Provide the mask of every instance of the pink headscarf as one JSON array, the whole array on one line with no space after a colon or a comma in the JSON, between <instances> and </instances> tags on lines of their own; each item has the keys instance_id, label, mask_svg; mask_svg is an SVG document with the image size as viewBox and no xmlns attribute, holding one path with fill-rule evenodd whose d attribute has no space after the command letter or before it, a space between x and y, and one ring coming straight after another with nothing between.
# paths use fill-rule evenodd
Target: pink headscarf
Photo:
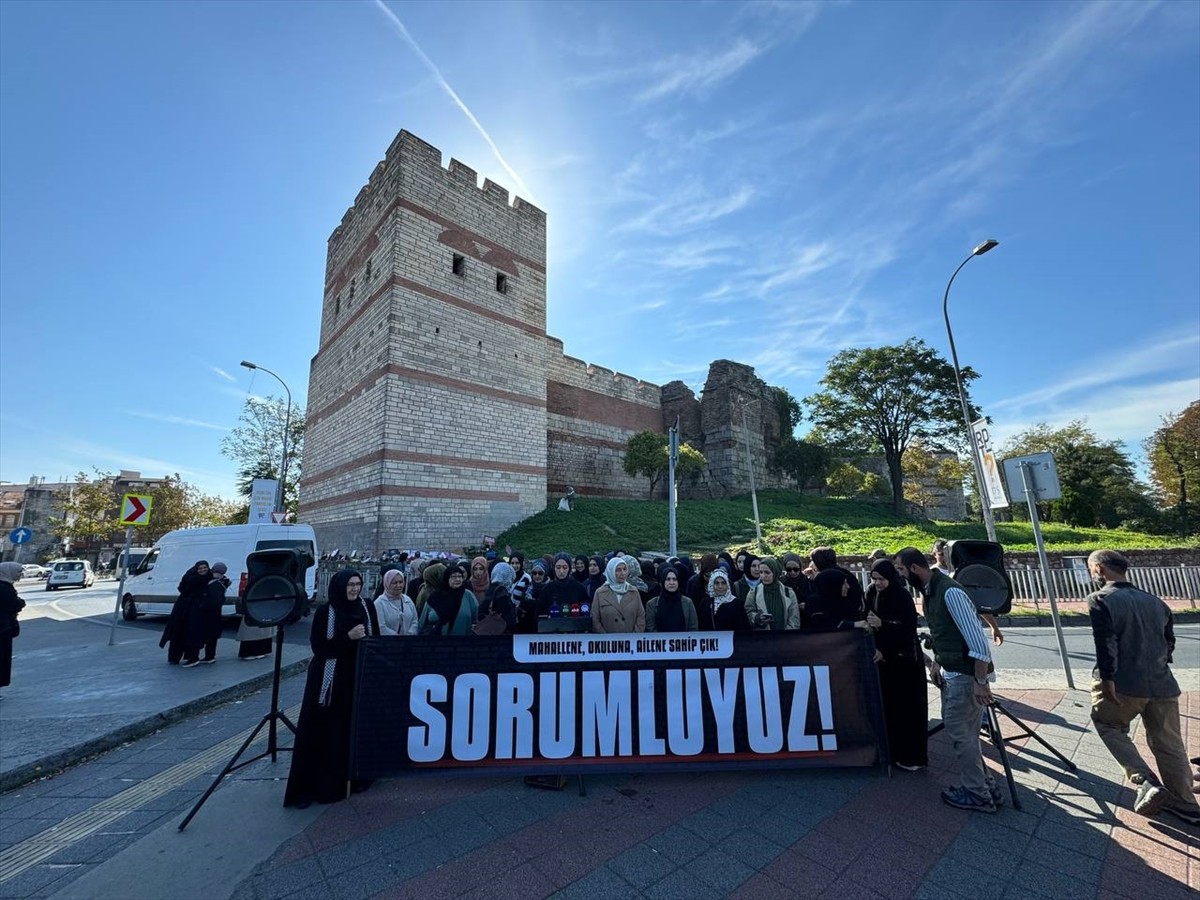
<instances>
[{"instance_id":1,"label":"pink headscarf","mask_svg":"<svg viewBox=\"0 0 1200 900\"><path fill-rule=\"evenodd\" d=\"M392 583L398 578L403 582L407 582L403 573L397 569L391 569L384 573L382 582L385 593Z\"/></svg>"}]
</instances>

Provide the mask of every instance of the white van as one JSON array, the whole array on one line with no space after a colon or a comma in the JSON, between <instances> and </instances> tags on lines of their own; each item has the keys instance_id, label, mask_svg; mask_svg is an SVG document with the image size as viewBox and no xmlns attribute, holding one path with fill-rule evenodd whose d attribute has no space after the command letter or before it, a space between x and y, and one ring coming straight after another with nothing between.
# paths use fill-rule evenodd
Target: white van
<instances>
[{"instance_id":1,"label":"white van","mask_svg":"<svg viewBox=\"0 0 1200 900\"><path fill-rule=\"evenodd\" d=\"M130 622L142 614L169 614L178 596L178 585L185 572L202 559L211 566L220 560L228 566L227 576L232 582L222 614L228 616L236 615L235 600L244 592L247 578L246 559L250 553L264 549L292 548L307 551L316 559L318 555L314 530L307 524L251 524L185 529L171 532L163 536L127 576L121 604L123 617ZM310 601L315 597L317 568L315 564L306 570L305 585Z\"/></svg>"}]
</instances>

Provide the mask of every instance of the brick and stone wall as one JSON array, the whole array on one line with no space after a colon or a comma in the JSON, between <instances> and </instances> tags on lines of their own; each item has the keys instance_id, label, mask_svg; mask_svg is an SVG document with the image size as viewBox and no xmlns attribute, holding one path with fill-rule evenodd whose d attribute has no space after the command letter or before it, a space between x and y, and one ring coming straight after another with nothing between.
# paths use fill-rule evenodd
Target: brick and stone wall
<instances>
[{"instance_id":1,"label":"brick and stone wall","mask_svg":"<svg viewBox=\"0 0 1200 900\"><path fill-rule=\"evenodd\" d=\"M453 547L476 542L543 508L546 496L545 214L488 180L480 188L476 173L454 159L444 168L439 150L402 131L330 238L319 350L311 363L305 469L301 490L301 516L315 527L322 547L374 551L391 547Z\"/></svg>"},{"instance_id":2,"label":"brick and stone wall","mask_svg":"<svg viewBox=\"0 0 1200 900\"><path fill-rule=\"evenodd\" d=\"M548 487L552 500L565 493L568 487L585 496L620 497L647 497L648 478L628 476L623 470L624 448L632 435L643 430L663 431L661 390L658 386L564 355L562 342L552 337L548 339L547 396L547 453Z\"/></svg>"}]
</instances>

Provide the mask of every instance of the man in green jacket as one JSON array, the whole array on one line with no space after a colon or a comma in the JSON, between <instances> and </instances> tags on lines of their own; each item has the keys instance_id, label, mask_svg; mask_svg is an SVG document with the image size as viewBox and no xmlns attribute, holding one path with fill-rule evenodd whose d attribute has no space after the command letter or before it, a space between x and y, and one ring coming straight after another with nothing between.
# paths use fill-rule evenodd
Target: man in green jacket
<instances>
[{"instance_id":1,"label":"man in green jacket","mask_svg":"<svg viewBox=\"0 0 1200 900\"><path fill-rule=\"evenodd\" d=\"M1000 793L984 764L980 741L980 728L983 708L992 702L990 687L991 656L989 643L983 632L974 603L964 589L945 573L932 568L921 550L910 547L901 550L895 559L897 570L923 592L925 616L931 632L935 662L931 670L933 681L942 690L942 716L945 730L953 743L963 783L943 790L941 796L945 803L958 808L995 814L1002 800Z\"/></svg>"}]
</instances>

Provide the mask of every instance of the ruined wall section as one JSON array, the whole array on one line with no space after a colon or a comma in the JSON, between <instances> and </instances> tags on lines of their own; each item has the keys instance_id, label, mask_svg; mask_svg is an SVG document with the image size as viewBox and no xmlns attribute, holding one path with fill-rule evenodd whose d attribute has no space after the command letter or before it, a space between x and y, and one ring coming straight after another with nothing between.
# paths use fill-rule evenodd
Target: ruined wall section
<instances>
[{"instance_id":1,"label":"ruined wall section","mask_svg":"<svg viewBox=\"0 0 1200 900\"><path fill-rule=\"evenodd\" d=\"M547 399L547 459L549 500L555 501L570 487L583 496L645 498L649 487L648 478L627 476L623 469L625 446L632 435L643 430L662 431L661 390L658 385L636 379L564 354L562 342L551 336L548 340ZM659 484L659 493L665 493L665 487Z\"/></svg>"},{"instance_id":2,"label":"ruined wall section","mask_svg":"<svg viewBox=\"0 0 1200 900\"><path fill-rule=\"evenodd\" d=\"M302 515L316 527L321 545L383 550L392 547L453 548L478 541L484 531L494 533L543 508L546 495L545 213L518 198L510 205L508 192L454 159L444 168L440 151L402 130L331 238L320 346L312 365ZM353 304L361 295L363 283L370 289L362 308Z\"/></svg>"}]
</instances>

